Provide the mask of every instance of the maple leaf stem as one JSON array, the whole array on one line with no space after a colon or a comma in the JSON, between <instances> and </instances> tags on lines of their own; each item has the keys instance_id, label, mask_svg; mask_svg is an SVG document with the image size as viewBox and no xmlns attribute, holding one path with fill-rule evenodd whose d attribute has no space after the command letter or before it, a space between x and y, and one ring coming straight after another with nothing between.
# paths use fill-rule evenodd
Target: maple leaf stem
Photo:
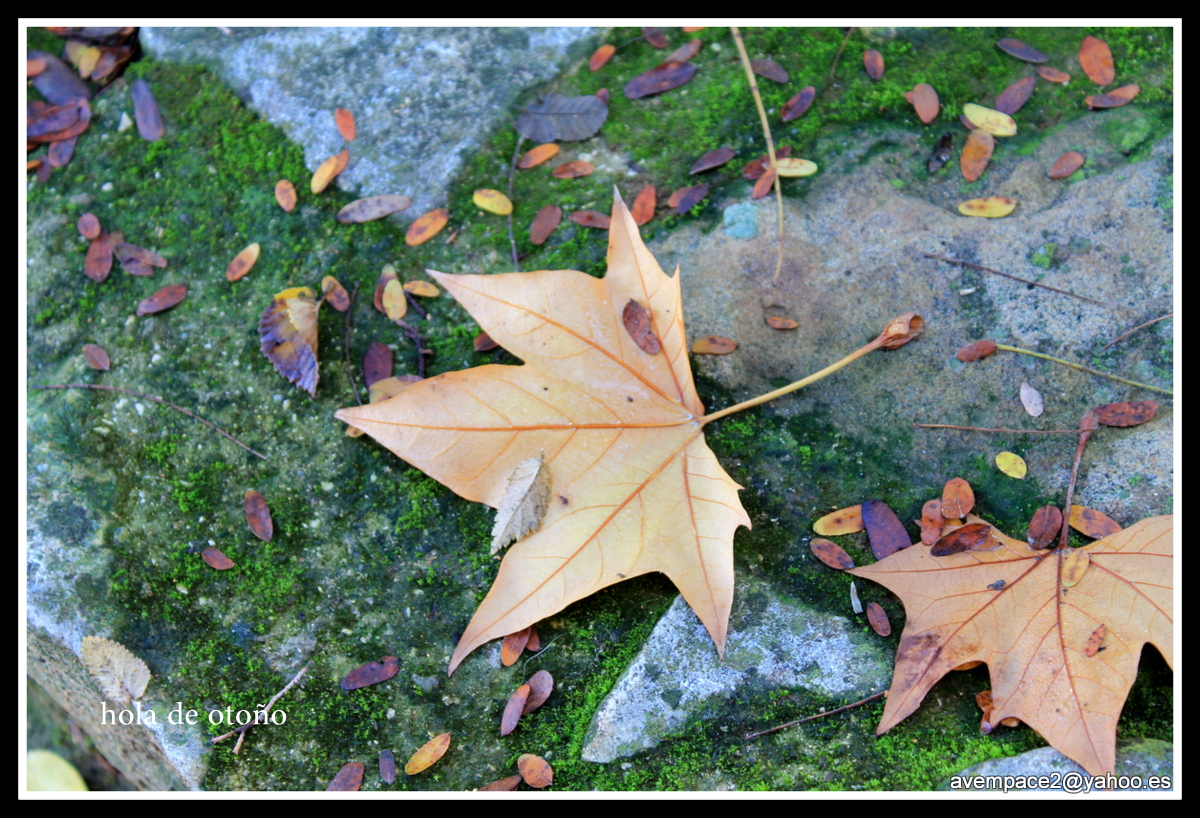
<instances>
[{"instance_id":1,"label":"maple leaf stem","mask_svg":"<svg viewBox=\"0 0 1200 818\"><path fill-rule=\"evenodd\" d=\"M1051 361L1086 372L1133 386L1173 396L1173 390L1152 386L1106 373L1071 362L1045 354L997 343L995 348L1029 355Z\"/></svg>"}]
</instances>

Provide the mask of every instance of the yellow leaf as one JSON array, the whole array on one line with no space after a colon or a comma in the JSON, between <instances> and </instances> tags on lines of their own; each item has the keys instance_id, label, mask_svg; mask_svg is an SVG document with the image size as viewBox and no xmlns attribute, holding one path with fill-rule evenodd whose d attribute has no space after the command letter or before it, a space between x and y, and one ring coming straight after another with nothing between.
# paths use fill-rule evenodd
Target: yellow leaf
<instances>
[{"instance_id":1,"label":"yellow leaf","mask_svg":"<svg viewBox=\"0 0 1200 818\"><path fill-rule=\"evenodd\" d=\"M963 115L976 127L984 130L996 136L1014 136L1017 132L1017 126L1012 117L1002 112L973 103L966 103L963 107Z\"/></svg>"},{"instance_id":2,"label":"yellow leaf","mask_svg":"<svg viewBox=\"0 0 1200 818\"><path fill-rule=\"evenodd\" d=\"M474 192L473 201L476 206L485 211L499 215L506 215L512 212L513 204L504 194L499 191L491 189L481 189Z\"/></svg>"},{"instance_id":3,"label":"yellow leaf","mask_svg":"<svg viewBox=\"0 0 1200 818\"><path fill-rule=\"evenodd\" d=\"M317 322L319 305L309 287L297 287L285 290L276 295L271 305L265 309L259 321L260 347L279 373L302 389L314 395L319 375L317 354L318 348Z\"/></svg>"},{"instance_id":4,"label":"yellow leaf","mask_svg":"<svg viewBox=\"0 0 1200 818\"><path fill-rule=\"evenodd\" d=\"M432 739L414 753L405 766L405 772L409 775L415 775L425 770L441 758L449 748L452 734L447 732Z\"/></svg>"},{"instance_id":5,"label":"yellow leaf","mask_svg":"<svg viewBox=\"0 0 1200 818\"><path fill-rule=\"evenodd\" d=\"M861 513L861 505L855 505L832 512L824 516L815 522L813 527L815 532L825 537L859 532L865 529Z\"/></svg>"},{"instance_id":6,"label":"yellow leaf","mask_svg":"<svg viewBox=\"0 0 1200 818\"><path fill-rule=\"evenodd\" d=\"M423 243L438 234L448 222L450 212L445 208L438 208L423 215L414 221L407 229L405 239L408 246L415 246Z\"/></svg>"},{"instance_id":7,"label":"yellow leaf","mask_svg":"<svg viewBox=\"0 0 1200 818\"><path fill-rule=\"evenodd\" d=\"M1010 452L1005 451L1000 453L996 456L996 463L998 468L1005 474L1016 479L1024 479L1027 472L1027 467L1026 463L1020 456Z\"/></svg>"},{"instance_id":8,"label":"yellow leaf","mask_svg":"<svg viewBox=\"0 0 1200 818\"><path fill-rule=\"evenodd\" d=\"M404 283L403 287L405 291L419 297L436 297L440 294L440 290L433 284L429 282L418 280L413 280Z\"/></svg>"},{"instance_id":9,"label":"yellow leaf","mask_svg":"<svg viewBox=\"0 0 1200 818\"><path fill-rule=\"evenodd\" d=\"M778 159L776 163L778 176L786 178L793 177L802 177L811 175L817 172L818 166L812 161L800 158L788 157L789 158Z\"/></svg>"},{"instance_id":10,"label":"yellow leaf","mask_svg":"<svg viewBox=\"0 0 1200 818\"><path fill-rule=\"evenodd\" d=\"M390 320L399 321L405 316L407 309L407 300L403 286L398 280L389 280L386 285L383 294L382 301L385 313Z\"/></svg>"},{"instance_id":11,"label":"yellow leaf","mask_svg":"<svg viewBox=\"0 0 1200 818\"><path fill-rule=\"evenodd\" d=\"M251 244L237 254L227 267L226 276L228 281L237 281L246 275L255 264L260 253L260 244L256 242Z\"/></svg>"},{"instance_id":12,"label":"yellow leaf","mask_svg":"<svg viewBox=\"0 0 1200 818\"><path fill-rule=\"evenodd\" d=\"M344 170L348 162L349 152L345 149L336 155L328 158L322 163L314 173L310 185L311 192L315 194L323 191L333 179Z\"/></svg>"},{"instance_id":13,"label":"yellow leaf","mask_svg":"<svg viewBox=\"0 0 1200 818\"><path fill-rule=\"evenodd\" d=\"M120 644L105 638L88 636L83 638L80 653L82 663L98 684L104 696L112 702L129 706L133 701L142 697L152 676L146 663Z\"/></svg>"},{"instance_id":14,"label":"yellow leaf","mask_svg":"<svg viewBox=\"0 0 1200 818\"><path fill-rule=\"evenodd\" d=\"M960 204L958 209L962 215L995 218L1006 216L1014 210L1017 204L1015 199L1008 197L993 196L969 200Z\"/></svg>"}]
</instances>

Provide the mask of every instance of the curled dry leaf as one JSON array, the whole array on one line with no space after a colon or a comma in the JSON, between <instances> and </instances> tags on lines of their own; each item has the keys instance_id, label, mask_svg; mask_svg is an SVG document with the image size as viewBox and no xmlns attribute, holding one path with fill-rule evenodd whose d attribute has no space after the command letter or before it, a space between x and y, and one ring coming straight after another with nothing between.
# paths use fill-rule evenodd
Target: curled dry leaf
<instances>
[{"instance_id":1,"label":"curled dry leaf","mask_svg":"<svg viewBox=\"0 0 1200 818\"><path fill-rule=\"evenodd\" d=\"M1070 79L1070 75L1058 69L1048 66L1037 66L1035 70L1044 79L1048 81L1066 85Z\"/></svg>"},{"instance_id":2,"label":"curled dry leaf","mask_svg":"<svg viewBox=\"0 0 1200 818\"><path fill-rule=\"evenodd\" d=\"M392 376L393 368L393 353L390 347L381 342L372 342L368 348L364 358L363 371L364 379L368 387L378 381Z\"/></svg>"},{"instance_id":3,"label":"curled dry leaf","mask_svg":"<svg viewBox=\"0 0 1200 818\"><path fill-rule=\"evenodd\" d=\"M988 357L997 351L997 346L995 342L989 339L983 339L969 344L960 349L956 354L956 358L962 362L973 362Z\"/></svg>"},{"instance_id":4,"label":"curled dry leaf","mask_svg":"<svg viewBox=\"0 0 1200 818\"><path fill-rule=\"evenodd\" d=\"M139 133L144 140L151 141L161 139L165 132L164 125L159 108L148 83L145 79L136 79L130 85L130 94L133 102L135 118Z\"/></svg>"},{"instance_id":5,"label":"curled dry leaf","mask_svg":"<svg viewBox=\"0 0 1200 818\"><path fill-rule=\"evenodd\" d=\"M1089 537L1099 539L1121 531L1122 527L1115 521L1106 515L1093 509L1073 504L1070 511L1069 523L1070 527Z\"/></svg>"},{"instance_id":6,"label":"curled dry leaf","mask_svg":"<svg viewBox=\"0 0 1200 818\"><path fill-rule=\"evenodd\" d=\"M642 27L642 36L644 40L655 48L664 49L669 46L669 42L661 30L656 27Z\"/></svg>"},{"instance_id":7,"label":"curled dry leaf","mask_svg":"<svg viewBox=\"0 0 1200 818\"><path fill-rule=\"evenodd\" d=\"M393 752L385 749L380 752L379 759L379 771L381 779L385 784L390 784L394 783L396 776L396 764Z\"/></svg>"},{"instance_id":8,"label":"curled dry leaf","mask_svg":"<svg viewBox=\"0 0 1200 818\"><path fill-rule=\"evenodd\" d=\"M336 176L342 172L348 163L349 151L345 149L335 155L326 159L313 174L310 184L310 191L315 194L322 192Z\"/></svg>"},{"instance_id":9,"label":"curled dry leaf","mask_svg":"<svg viewBox=\"0 0 1200 818\"><path fill-rule=\"evenodd\" d=\"M826 537L854 533L864 530L864 525L861 505L854 505L830 513L817 520L813 526L813 530L818 534Z\"/></svg>"},{"instance_id":10,"label":"curled dry leaf","mask_svg":"<svg viewBox=\"0 0 1200 818\"><path fill-rule=\"evenodd\" d=\"M521 684L514 692L506 704L502 716L500 731L502 737L511 734L516 728L523 713L531 691L530 684Z\"/></svg>"},{"instance_id":11,"label":"curled dry leaf","mask_svg":"<svg viewBox=\"0 0 1200 818\"><path fill-rule=\"evenodd\" d=\"M274 193L277 202L285 212L292 212L297 204L297 194L294 186L288 179L282 179L275 184Z\"/></svg>"},{"instance_id":12,"label":"curled dry leaf","mask_svg":"<svg viewBox=\"0 0 1200 818\"><path fill-rule=\"evenodd\" d=\"M136 276L148 276L153 274L153 267L165 267L167 263L165 258L156 252L127 243L122 242L114 244L113 251L116 258L127 272Z\"/></svg>"},{"instance_id":13,"label":"curled dry leaf","mask_svg":"<svg viewBox=\"0 0 1200 818\"><path fill-rule=\"evenodd\" d=\"M944 486L942 498L942 515L948 519L964 519L975 505L975 497L972 489L965 479L957 477L948 481Z\"/></svg>"},{"instance_id":14,"label":"curled dry leaf","mask_svg":"<svg viewBox=\"0 0 1200 818\"><path fill-rule=\"evenodd\" d=\"M247 523L251 531L258 539L270 542L273 537L273 520L267 503L262 495L257 491L252 489L245 492L244 499L244 512Z\"/></svg>"},{"instance_id":15,"label":"curled dry leaf","mask_svg":"<svg viewBox=\"0 0 1200 818\"><path fill-rule=\"evenodd\" d=\"M913 106L922 123L927 124L936 119L940 111L940 103L935 89L927 83L918 83L912 90L906 94L906 98Z\"/></svg>"},{"instance_id":16,"label":"curled dry leaf","mask_svg":"<svg viewBox=\"0 0 1200 818\"><path fill-rule=\"evenodd\" d=\"M361 199L351 202L343 207L336 215L336 219L341 223L357 224L375 220L406 209L411 205L411 200L408 196L385 194Z\"/></svg>"},{"instance_id":17,"label":"curled dry leaf","mask_svg":"<svg viewBox=\"0 0 1200 818\"><path fill-rule=\"evenodd\" d=\"M356 125L354 116L349 110L342 108L335 109L335 120L338 131L344 140L349 141L353 141L356 136Z\"/></svg>"},{"instance_id":18,"label":"curled dry leaf","mask_svg":"<svg viewBox=\"0 0 1200 818\"><path fill-rule=\"evenodd\" d=\"M347 673L340 683L341 688L348 691L358 689L388 680L395 676L399 668L399 661L397 656L383 656L380 661L372 661L364 664Z\"/></svg>"},{"instance_id":19,"label":"curled dry leaf","mask_svg":"<svg viewBox=\"0 0 1200 818\"><path fill-rule=\"evenodd\" d=\"M649 222L653 217L656 207L656 189L654 185L646 185L637 195L630 210L636 225L641 226Z\"/></svg>"},{"instance_id":20,"label":"curled dry leaf","mask_svg":"<svg viewBox=\"0 0 1200 818\"><path fill-rule=\"evenodd\" d=\"M984 172L994 152L994 137L991 133L981 129L972 129L960 155L960 168L965 179L969 182L977 181Z\"/></svg>"},{"instance_id":21,"label":"curled dry leaf","mask_svg":"<svg viewBox=\"0 0 1200 818\"><path fill-rule=\"evenodd\" d=\"M629 99L636 99L673 89L687 82L694 77L698 69L694 63L687 61L683 62L666 62L635 77L625 85L624 94Z\"/></svg>"},{"instance_id":22,"label":"curled dry leaf","mask_svg":"<svg viewBox=\"0 0 1200 818\"><path fill-rule=\"evenodd\" d=\"M1078 57L1081 68L1091 81L1100 86L1104 86L1113 82L1115 78L1115 68L1112 54L1106 42L1089 34L1083 40L1081 44Z\"/></svg>"},{"instance_id":23,"label":"curled dry leaf","mask_svg":"<svg viewBox=\"0 0 1200 818\"><path fill-rule=\"evenodd\" d=\"M259 321L260 349L282 376L313 396L319 377L318 362L318 303L311 288L298 287L285 290L277 294L262 314Z\"/></svg>"},{"instance_id":24,"label":"curled dry leaf","mask_svg":"<svg viewBox=\"0 0 1200 818\"><path fill-rule=\"evenodd\" d=\"M594 172L595 167L592 163L581 160L572 160L554 169L553 174L556 178L565 179L576 178L589 175Z\"/></svg>"},{"instance_id":25,"label":"curled dry leaf","mask_svg":"<svg viewBox=\"0 0 1200 818\"><path fill-rule=\"evenodd\" d=\"M736 154L735 150L729 147L721 147L705 154L696 161L689 170L689 174L696 174L717 168L722 166L729 162Z\"/></svg>"},{"instance_id":26,"label":"curled dry leaf","mask_svg":"<svg viewBox=\"0 0 1200 818\"><path fill-rule=\"evenodd\" d=\"M172 284L164 287L146 299L139 303L135 314L140 317L165 311L172 308L184 300L188 291L185 284Z\"/></svg>"},{"instance_id":27,"label":"curled dry leaf","mask_svg":"<svg viewBox=\"0 0 1200 818\"><path fill-rule=\"evenodd\" d=\"M594 72L598 70L606 64L615 52L616 48L613 44L603 44L597 49L589 59L588 65L590 70Z\"/></svg>"},{"instance_id":28,"label":"curled dry leaf","mask_svg":"<svg viewBox=\"0 0 1200 818\"><path fill-rule=\"evenodd\" d=\"M891 633L891 627L890 622L884 609L878 603L872 602L867 605L866 610L868 621L874 631L879 635L883 637L888 637Z\"/></svg>"},{"instance_id":29,"label":"curled dry leaf","mask_svg":"<svg viewBox=\"0 0 1200 818\"><path fill-rule=\"evenodd\" d=\"M698 37L693 39L682 45L668 56L665 62L685 62L693 58L698 52L702 46L702 41Z\"/></svg>"},{"instance_id":30,"label":"curled dry leaf","mask_svg":"<svg viewBox=\"0 0 1200 818\"><path fill-rule=\"evenodd\" d=\"M550 204L540 209L530 226L530 240L535 245L542 245L554 231L561 221L563 211L558 206Z\"/></svg>"},{"instance_id":31,"label":"curled dry leaf","mask_svg":"<svg viewBox=\"0 0 1200 818\"><path fill-rule=\"evenodd\" d=\"M523 709L523 714L527 714L535 710L547 701L553 690L554 683L551 674L545 670L538 670L529 680L530 693Z\"/></svg>"},{"instance_id":32,"label":"curled dry leaf","mask_svg":"<svg viewBox=\"0 0 1200 818\"><path fill-rule=\"evenodd\" d=\"M373 299L373 304L376 310L381 313L386 314L382 301L384 292L389 281L398 280L398 275L395 267L390 263L386 263L382 269L377 284Z\"/></svg>"},{"instance_id":33,"label":"curled dry leaf","mask_svg":"<svg viewBox=\"0 0 1200 818\"><path fill-rule=\"evenodd\" d=\"M810 542L810 551L824 564L837 570L844 570L854 567L854 562L847 552L835 543L830 540L815 536Z\"/></svg>"},{"instance_id":34,"label":"curled dry leaf","mask_svg":"<svg viewBox=\"0 0 1200 818\"><path fill-rule=\"evenodd\" d=\"M945 519L942 514L940 498L925 502L922 509L922 517L920 522L921 530L921 541L926 545L932 546L941 536L941 532L945 524Z\"/></svg>"},{"instance_id":35,"label":"curled dry leaf","mask_svg":"<svg viewBox=\"0 0 1200 818\"><path fill-rule=\"evenodd\" d=\"M1098 422L1104 425L1115 427L1126 427L1139 425L1153 419L1156 415L1160 404L1154 401L1134 401L1105 404L1094 408Z\"/></svg>"},{"instance_id":36,"label":"curled dry leaf","mask_svg":"<svg viewBox=\"0 0 1200 818\"><path fill-rule=\"evenodd\" d=\"M1120 107L1127 104L1140 93L1140 86L1136 84L1129 84L1113 90L1103 95L1090 95L1084 99L1090 109Z\"/></svg>"},{"instance_id":37,"label":"curled dry leaf","mask_svg":"<svg viewBox=\"0 0 1200 818\"><path fill-rule=\"evenodd\" d=\"M93 214L89 212L82 215L77 221L77 228L80 234L85 238L91 240L97 238L102 232L100 224L97 217Z\"/></svg>"},{"instance_id":38,"label":"curled dry leaf","mask_svg":"<svg viewBox=\"0 0 1200 818\"><path fill-rule=\"evenodd\" d=\"M430 282L419 280L411 280L404 283L403 288L405 291L415 296L427 298L432 298L440 295L440 291L437 286Z\"/></svg>"},{"instance_id":39,"label":"curled dry leaf","mask_svg":"<svg viewBox=\"0 0 1200 818\"><path fill-rule=\"evenodd\" d=\"M903 524L893 510L881 500L870 499L861 504L861 513L863 524L866 529L872 550L877 560L881 560L897 551L912 546L912 540Z\"/></svg>"},{"instance_id":40,"label":"curled dry leaf","mask_svg":"<svg viewBox=\"0 0 1200 818\"><path fill-rule=\"evenodd\" d=\"M207 565L216 570L227 570L235 567L235 563L221 551L214 547L210 547L203 550L201 553L202 558Z\"/></svg>"},{"instance_id":41,"label":"curled dry leaf","mask_svg":"<svg viewBox=\"0 0 1200 818\"><path fill-rule=\"evenodd\" d=\"M591 227L599 229L610 229L611 223L610 217L606 214L593 210L585 210L572 213L568 216L570 220L582 226Z\"/></svg>"},{"instance_id":42,"label":"curled dry leaf","mask_svg":"<svg viewBox=\"0 0 1200 818\"><path fill-rule=\"evenodd\" d=\"M322 280L322 290L324 299L336 310L344 313L350 306L350 297L346 290L334 276L330 275L325 275Z\"/></svg>"},{"instance_id":43,"label":"curled dry leaf","mask_svg":"<svg viewBox=\"0 0 1200 818\"><path fill-rule=\"evenodd\" d=\"M1037 79L1031 75L1019 79L1010 84L999 96L995 103L995 109L1005 114L1012 114L1018 111L1028 100L1032 94Z\"/></svg>"},{"instance_id":44,"label":"curled dry leaf","mask_svg":"<svg viewBox=\"0 0 1200 818\"><path fill-rule=\"evenodd\" d=\"M785 103L782 109L782 119L784 123L792 121L803 115L811 106L815 98L815 87L810 85L805 87Z\"/></svg>"},{"instance_id":45,"label":"curled dry leaf","mask_svg":"<svg viewBox=\"0 0 1200 818\"><path fill-rule=\"evenodd\" d=\"M522 781L522 777L518 774L491 782L479 788L479 792L490 792L515 791L517 787Z\"/></svg>"},{"instance_id":46,"label":"curled dry leaf","mask_svg":"<svg viewBox=\"0 0 1200 818\"><path fill-rule=\"evenodd\" d=\"M325 791L330 792L356 792L360 790L365 768L364 764L360 762L351 762L344 765L330 782Z\"/></svg>"},{"instance_id":47,"label":"curled dry leaf","mask_svg":"<svg viewBox=\"0 0 1200 818\"><path fill-rule=\"evenodd\" d=\"M92 369L107 371L110 369L110 358L104 349L97 345L89 343L84 345L82 352L86 362Z\"/></svg>"},{"instance_id":48,"label":"curled dry leaf","mask_svg":"<svg viewBox=\"0 0 1200 818\"><path fill-rule=\"evenodd\" d=\"M528 641L530 631L528 627L507 635L503 638L501 648L501 662L506 667L511 666L518 660Z\"/></svg>"},{"instance_id":49,"label":"curled dry leaf","mask_svg":"<svg viewBox=\"0 0 1200 818\"><path fill-rule=\"evenodd\" d=\"M102 233L90 242L85 258L85 275L90 279L97 282L102 282L106 280L111 271L113 258L113 243L107 233Z\"/></svg>"},{"instance_id":50,"label":"curled dry leaf","mask_svg":"<svg viewBox=\"0 0 1200 818\"><path fill-rule=\"evenodd\" d=\"M790 79L786 70L773 59L769 58L755 59L750 61L751 68L754 73L780 83L787 83Z\"/></svg>"},{"instance_id":51,"label":"curled dry leaf","mask_svg":"<svg viewBox=\"0 0 1200 818\"><path fill-rule=\"evenodd\" d=\"M225 274L228 281L232 282L241 279L253 268L259 256L261 248L259 243L255 242L249 245L237 254L227 267Z\"/></svg>"},{"instance_id":52,"label":"curled dry leaf","mask_svg":"<svg viewBox=\"0 0 1200 818\"><path fill-rule=\"evenodd\" d=\"M1034 417L1039 417L1044 411L1044 403L1039 391L1023 380L1020 389L1020 399L1024 407L1028 414Z\"/></svg>"},{"instance_id":53,"label":"curled dry leaf","mask_svg":"<svg viewBox=\"0 0 1200 818\"><path fill-rule=\"evenodd\" d=\"M623 308L622 319L625 330L643 352L652 355L658 354L661 350L661 344L651 324L651 316L644 306L634 299L630 299Z\"/></svg>"},{"instance_id":54,"label":"curled dry leaf","mask_svg":"<svg viewBox=\"0 0 1200 818\"><path fill-rule=\"evenodd\" d=\"M423 215L413 222L406 231L405 242L410 246L416 246L421 244L437 235L448 223L449 211L445 208L438 208Z\"/></svg>"},{"instance_id":55,"label":"curled dry leaf","mask_svg":"<svg viewBox=\"0 0 1200 818\"><path fill-rule=\"evenodd\" d=\"M799 326L797 322L789 318L778 316L769 316L764 320L771 328L779 330L794 330Z\"/></svg>"},{"instance_id":56,"label":"curled dry leaf","mask_svg":"<svg viewBox=\"0 0 1200 818\"><path fill-rule=\"evenodd\" d=\"M526 784L535 788L543 788L550 785L553 779L553 771L550 765L541 757L531 754L522 754L518 759L517 763L519 772Z\"/></svg>"},{"instance_id":57,"label":"curled dry leaf","mask_svg":"<svg viewBox=\"0 0 1200 818\"><path fill-rule=\"evenodd\" d=\"M737 348L736 342L726 337L714 335L709 335L696 340L690 350L695 354L724 355L734 352Z\"/></svg>"},{"instance_id":58,"label":"curled dry leaf","mask_svg":"<svg viewBox=\"0 0 1200 818\"><path fill-rule=\"evenodd\" d=\"M522 539L528 534L538 530L546 513L550 487L550 474L541 454L518 463L509 477L505 492L498 505L492 532L491 554L495 554L511 542ZM525 647L523 642L517 653Z\"/></svg>"},{"instance_id":59,"label":"curled dry leaf","mask_svg":"<svg viewBox=\"0 0 1200 818\"><path fill-rule=\"evenodd\" d=\"M922 334L924 329L924 318L918 314L913 312L903 314L892 319L875 341L880 342L879 348L883 350L895 350L914 340Z\"/></svg>"},{"instance_id":60,"label":"curled dry leaf","mask_svg":"<svg viewBox=\"0 0 1200 818\"><path fill-rule=\"evenodd\" d=\"M518 132L537 143L547 143L559 140L575 141L591 137L601 128L608 115L608 104L596 95L584 95L568 97L555 93L549 93L539 102L529 106L516 120L515 127Z\"/></svg>"},{"instance_id":61,"label":"curled dry leaf","mask_svg":"<svg viewBox=\"0 0 1200 818\"><path fill-rule=\"evenodd\" d=\"M513 205L510 199L504 194L497 190L491 189L479 189L473 193L473 203L482 210L498 215L506 215L512 212Z\"/></svg>"},{"instance_id":62,"label":"curled dry leaf","mask_svg":"<svg viewBox=\"0 0 1200 818\"><path fill-rule=\"evenodd\" d=\"M552 142L539 145L526 152L518 161L516 167L523 170L538 166L559 153L560 147L556 144Z\"/></svg>"},{"instance_id":63,"label":"curled dry leaf","mask_svg":"<svg viewBox=\"0 0 1200 818\"><path fill-rule=\"evenodd\" d=\"M784 158L777 161L776 166L778 175L783 178L794 178L808 176L816 173L818 169L817 164L807 159L797 158Z\"/></svg>"},{"instance_id":64,"label":"curled dry leaf","mask_svg":"<svg viewBox=\"0 0 1200 818\"><path fill-rule=\"evenodd\" d=\"M707 196L709 189L709 184L700 184L679 189L672 193L667 201L668 206L675 208L677 214L682 214L686 213Z\"/></svg>"},{"instance_id":65,"label":"curled dry leaf","mask_svg":"<svg viewBox=\"0 0 1200 818\"><path fill-rule=\"evenodd\" d=\"M142 697L151 678L151 674L146 663L120 644L105 638L89 636L83 638L80 653L81 662L97 683L105 697L113 702L128 706L134 701Z\"/></svg>"},{"instance_id":66,"label":"curled dry leaf","mask_svg":"<svg viewBox=\"0 0 1200 818\"><path fill-rule=\"evenodd\" d=\"M1048 61L1049 57L1039 50L1015 38L1003 38L996 43L998 47L1010 55L1027 62L1034 63L1042 63Z\"/></svg>"},{"instance_id":67,"label":"curled dry leaf","mask_svg":"<svg viewBox=\"0 0 1200 818\"><path fill-rule=\"evenodd\" d=\"M1013 212L1018 201L1010 197L993 196L969 200L961 203L958 208L960 214L967 216L991 218L998 218L1006 216Z\"/></svg>"},{"instance_id":68,"label":"curled dry leaf","mask_svg":"<svg viewBox=\"0 0 1200 818\"><path fill-rule=\"evenodd\" d=\"M1083 166L1085 159L1083 155L1077 151L1069 151L1058 158L1048 173L1050 178L1059 179L1066 178Z\"/></svg>"},{"instance_id":69,"label":"curled dry leaf","mask_svg":"<svg viewBox=\"0 0 1200 818\"><path fill-rule=\"evenodd\" d=\"M995 136L1005 137L1017 134L1016 122L1007 114L1000 111L973 103L966 103L963 107L963 115L975 128L984 130Z\"/></svg>"},{"instance_id":70,"label":"curled dry leaf","mask_svg":"<svg viewBox=\"0 0 1200 818\"><path fill-rule=\"evenodd\" d=\"M382 301L385 315L393 322L398 322L406 315L408 303L403 286L397 279L387 281L383 294Z\"/></svg>"},{"instance_id":71,"label":"curled dry leaf","mask_svg":"<svg viewBox=\"0 0 1200 818\"><path fill-rule=\"evenodd\" d=\"M856 584L852 581L849 587L849 595L851 603L851 607L854 614L858 615L863 613L863 606L857 591Z\"/></svg>"},{"instance_id":72,"label":"curled dry leaf","mask_svg":"<svg viewBox=\"0 0 1200 818\"><path fill-rule=\"evenodd\" d=\"M867 49L863 55L864 67L868 75L873 81L877 81L882 78L885 68L884 59L881 53L875 49Z\"/></svg>"},{"instance_id":73,"label":"curled dry leaf","mask_svg":"<svg viewBox=\"0 0 1200 818\"><path fill-rule=\"evenodd\" d=\"M1047 548L1060 534L1062 525L1062 513L1055 505L1046 505L1036 511L1028 527L1026 540L1031 550L1039 550Z\"/></svg>"}]
</instances>

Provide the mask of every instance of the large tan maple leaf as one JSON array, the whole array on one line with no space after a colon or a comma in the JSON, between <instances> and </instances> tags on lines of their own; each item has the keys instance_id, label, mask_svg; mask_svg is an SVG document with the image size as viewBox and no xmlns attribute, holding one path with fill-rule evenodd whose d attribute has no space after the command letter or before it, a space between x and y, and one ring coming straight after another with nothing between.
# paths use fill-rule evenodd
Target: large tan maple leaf
<instances>
[{"instance_id":1,"label":"large tan maple leaf","mask_svg":"<svg viewBox=\"0 0 1200 818\"><path fill-rule=\"evenodd\" d=\"M893 681L877 735L887 731L918 708L927 692L947 672L966 663L981 661L988 665L992 688L991 724L1015 716L1038 732L1055 748L1095 775L1114 771L1117 720L1135 678L1143 644L1154 643L1170 666L1173 662L1173 517L1148 518L1079 549L1031 550L1027 544L994 531L1003 544L993 551L934 556L920 542L873 564L852 569L848 572L876 581L902 597L907 619L897 652ZM1088 651L1088 640L1104 624L1106 632L1100 650Z\"/></svg>"},{"instance_id":2,"label":"large tan maple leaf","mask_svg":"<svg viewBox=\"0 0 1200 818\"><path fill-rule=\"evenodd\" d=\"M736 494L740 488L725 472L703 439L704 409L694 387L685 340L678 270L669 278L643 244L631 215L618 196L614 204L606 276L601 280L573 270L485 275L451 275L430 271L495 341L525 362L521 366L487 365L428 378L386 402L338 410L336 417L367 432L393 452L469 500L498 506L514 469L527 458L543 456L550 473L549 506L539 530L512 546L504 557L495 581L451 656L450 673L476 646L522 629L611 584L655 570L670 576L723 653L733 590L732 540L736 527L752 525ZM640 349L623 324L622 313L631 299L645 307L662 350L652 355Z\"/></svg>"}]
</instances>

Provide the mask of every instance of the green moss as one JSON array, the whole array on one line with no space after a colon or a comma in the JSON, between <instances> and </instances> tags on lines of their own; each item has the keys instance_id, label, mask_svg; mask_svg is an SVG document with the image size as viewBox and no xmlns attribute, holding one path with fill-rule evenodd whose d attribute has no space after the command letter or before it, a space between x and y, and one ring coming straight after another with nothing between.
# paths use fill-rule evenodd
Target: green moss
<instances>
[{"instance_id":1,"label":"green moss","mask_svg":"<svg viewBox=\"0 0 1200 818\"><path fill-rule=\"evenodd\" d=\"M1030 253L1028 257L1031 264L1042 269L1049 269L1054 266L1057 249L1057 244L1053 243L1047 243L1042 245Z\"/></svg>"}]
</instances>

